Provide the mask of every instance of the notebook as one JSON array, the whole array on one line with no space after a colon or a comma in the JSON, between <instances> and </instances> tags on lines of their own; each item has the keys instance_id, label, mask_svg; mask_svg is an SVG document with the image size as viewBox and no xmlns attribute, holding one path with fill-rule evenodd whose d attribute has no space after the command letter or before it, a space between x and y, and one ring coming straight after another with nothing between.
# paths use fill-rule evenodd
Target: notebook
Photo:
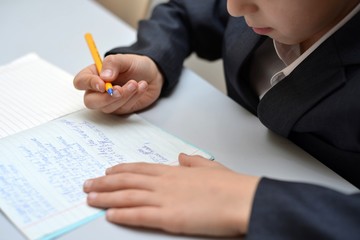
<instances>
[{"instance_id":1,"label":"notebook","mask_svg":"<svg viewBox=\"0 0 360 240\"><path fill-rule=\"evenodd\" d=\"M136 114L125 116L116 116L102 113L82 108L82 100L77 93L70 94L73 89L71 76L55 66L36 56L32 55L11 64L10 70L3 66L0 70L0 82L9 80L2 73L10 74L25 78L29 86L33 87L34 91L43 90L33 96L35 105L28 104L25 110L23 105L19 104L10 111L11 115L8 119L22 118L21 127L17 128L17 124L9 125L12 131L4 131L0 141L0 207L2 211L15 226L29 239L53 239L86 223L104 214L103 210L90 207L86 204L86 195L82 190L83 183L87 179L104 175L105 169L116 164L131 162L148 162L152 163L176 165L179 153L196 154L212 159L211 155L200 149L155 126ZM58 82L66 83L60 92L64 93L66 100L55 99L59 111L48 113L46 109L50 109L53 103L43 104L40 99L44 96L39 93L46 90L51 92L58 88ZM7 100L17 103L26 101L25 95L11 98L11 93ZM39 68L43 69L41 74L32 73ZM1 124L8 121L1 115ZM3 107L9 101L0 100ZM55 93L59 98L64 99L61 93ZM53 81L46 87L45 81ZM40 85L46 88L37 87L31 85ZM1 82L0 87L7 86ZM43 106L43 110L36 109ZM38 119L37 114L41 115Z\"/></svg>"}]
</instances>

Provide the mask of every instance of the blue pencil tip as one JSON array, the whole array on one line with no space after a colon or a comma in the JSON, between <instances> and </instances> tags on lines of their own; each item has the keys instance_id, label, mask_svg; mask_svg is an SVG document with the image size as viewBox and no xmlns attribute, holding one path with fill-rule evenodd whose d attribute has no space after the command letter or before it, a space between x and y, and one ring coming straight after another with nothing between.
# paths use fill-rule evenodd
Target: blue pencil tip
<instances>
[{"instance_id":1,"label":"blue pencil tip","mask_svg":"<svg viewBox=\"0 0 360 240\"><path fill-rule=\"evenodd\" d=\"M107 90L108 94L112 96L113 94L113 90L114 89L110 88Z\"/></svg>"}]
</instances>

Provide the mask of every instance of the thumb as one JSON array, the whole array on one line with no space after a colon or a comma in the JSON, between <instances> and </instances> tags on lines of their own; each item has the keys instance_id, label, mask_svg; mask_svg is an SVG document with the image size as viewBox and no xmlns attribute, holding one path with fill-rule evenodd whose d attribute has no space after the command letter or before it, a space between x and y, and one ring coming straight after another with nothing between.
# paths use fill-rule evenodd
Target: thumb
<instances>
[{"instance_id":1,"label":"thumb","mask_svg":"<svg viewBox=\"0 0 360 240\"><path fill-rule=\"evenodd\" d=\"M133 63L132 58L126 55L120 54L116 54L114 55L110 55L106 56L103 62L102 69L100 75L101 78L105 81L110 81L110 82L116 79L120 73L122 73L128 71L132 64Z\"/></svg>"},{"instance_id":2,"label":"thumb","mask_svg":"<svg viewBox=\"0 0 360 240\"><path fill-rule=\"evenodd\" d=\"M217 166L218 164L208 159L198 155L193 155L193 156L185 154L186 153L180 153L179 156L179 164L180 166L191 167L202 167Z\"/></svg>"}]
</instances>

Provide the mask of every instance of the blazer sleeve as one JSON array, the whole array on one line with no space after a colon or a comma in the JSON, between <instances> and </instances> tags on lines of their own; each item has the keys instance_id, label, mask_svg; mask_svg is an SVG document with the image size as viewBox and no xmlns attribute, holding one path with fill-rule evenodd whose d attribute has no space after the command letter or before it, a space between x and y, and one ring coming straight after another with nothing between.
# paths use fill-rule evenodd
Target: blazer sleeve
<instances>
[{"instance_id":1,"label":"blazer sleeve","mask_svg":"<svg viewBox=\"0 0 360 240\"><path fill-rule=\"evenodd\" d=\"M173 0L155 7L150 18L139 22L139 27L137 33L137 41L129 47L119 47L111 50L105 54L130 53L134 54L145 55L153 59L159 68L163 75L165 80L165 85L162 93L167 92L175 85L179 78L183 65L184 60L193 52L203 58L210 60L214 60L221 57L222 47L222 41L226 25L229 15L226 9L226 1L220 0L197 1L189 0Z\"/></svg>"},{"instance_id":2,"label":"blazer sleeve","mask_svg":"<svg viewBox=\"0 0 360 240\"><path fill-rule=\"evenodd\" d=\"M265 239L348 239L360 239L360 192L347 195L330 189L309 184L279 181L263 178L260 182L254 199L252 213L250 219L249 230L246 239L250 240Z\"/></svg>"}]
</instances>

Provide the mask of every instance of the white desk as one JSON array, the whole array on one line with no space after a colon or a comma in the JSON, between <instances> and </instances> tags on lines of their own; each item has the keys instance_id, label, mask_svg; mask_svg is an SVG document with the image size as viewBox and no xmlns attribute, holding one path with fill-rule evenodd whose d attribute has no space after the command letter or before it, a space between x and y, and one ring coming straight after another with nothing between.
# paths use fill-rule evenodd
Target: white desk
<instances>
[{"instance_id":1,"label":"white desk","mask_svg":"<svg viewBox=\"0 0 360 240\"><path fill-rule=\"evenodd\" d=\"M356 191L354 187L290 142L271 133L253 116L234 102L189 70L184 70L182 80L170 97L162 99L151 109L140 114L152 123L185 140L211 152L218 160L227 166L240 172L283 179L317 183L323 185L346 192ZM29 52L35 52L48 61L73 74L92 62L86 45L84 41L83 34L88 31L92 33L96 41L101 54L116 46L128 44L135 40L135 32L121 21L92 1L80 0L2 0L0 4L1 28L0 65L5 64ZM59 238L68 240L79 239L112 239L190 239L186 237L173 236L160 232L127 228L110 224L104 218L100 218ZM0 212L0 239L20 240L25 239L7 219Z\"/></svg>"}]
</instances>

